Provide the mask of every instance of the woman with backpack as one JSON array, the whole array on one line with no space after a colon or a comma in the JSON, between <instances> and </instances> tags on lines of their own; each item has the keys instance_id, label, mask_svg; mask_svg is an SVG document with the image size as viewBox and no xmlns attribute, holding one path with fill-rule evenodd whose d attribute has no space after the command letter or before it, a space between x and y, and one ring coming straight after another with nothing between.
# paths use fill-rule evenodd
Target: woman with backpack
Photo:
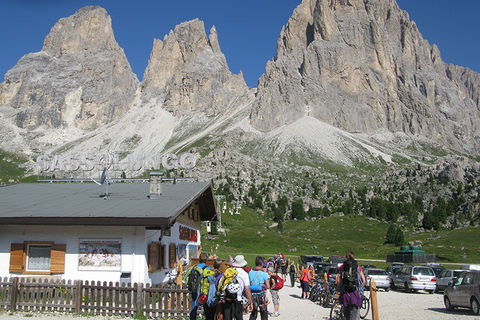
<instances>
[{"instance_id":1,"label":"woman with backpack","mask_svg":"<svg viewBox=\"0 0 480 320\"><path fill-rule=\"evenodd\" d=\"M277 275L276 275L271 272L268 272L270 279L269 278L270 291L274 308L274 312L269 315L273 317L277 317L280 315L279 310L279 290L283 288L284 280Z\"/></svg>"},{"instance_id":2,"label":"woman with backpack","mask_svg":"<svg viewBox=\"0 0 480 320\"><path fill-rule=\"evenodd\" d=\"M359 308L362 304L362 295L364 286L366 282L362 268L359 267L354 255L353 252L349 252L346 256L347 260L339 267L339 271L336 278L336 282L344 312L345 320L357 320Z\"/></svg>"}]
</instances>

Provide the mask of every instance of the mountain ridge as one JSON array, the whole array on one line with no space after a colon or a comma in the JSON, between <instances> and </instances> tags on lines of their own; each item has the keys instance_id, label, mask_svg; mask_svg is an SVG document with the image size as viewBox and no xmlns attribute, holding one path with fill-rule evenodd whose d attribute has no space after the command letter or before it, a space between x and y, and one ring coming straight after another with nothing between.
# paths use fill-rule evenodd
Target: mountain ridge
<instances>
[{"instance_id":1,"label":"mountain ridge","mask_svg":"<svg viewBox=\"0 0 480 320\"><path fill-rule=\"evenodd\" d=\"M110 18L102 7L87 7L66 18L60 19L46 38L43 51L27 55L7 74L6 81L0 85L0 129L5 138L0 140L0 148L33 156L43 153L96 153L116 149L125 154L137 154L141 152L162 152L178 146L182 151L191 144L217 136L215 147L226 143L239 158L247 155L241 150L256 150L266 157L277 157L281 150L296 150L350 166L359 159L368 163L384 162L400 152L402 157L410 157L407 147L418 143L435 145L468 155L479 153L478 112L480 75L463 67L448 65L441 61L439 50L424 40L415 25L393 0L379 1L350 0L346 1L304 0L295 10L279 36L276 58L268 63L257 89L248 88L241 74L232 74L220 47L215 26L207 35L203 22L197 19L181 23L161 40L154 39L150 59L141 82L134 76L123 52L114 39ZM105 72L94 67L104 65L117 71L123 85L118 87ZM338 129L333 136L334 143L328 143L322 135L327 126ZM49 103L51 96L46 93L39 103L27 99L49 91L56 92L55 103ZM443 95L448 98L435 109L427 101ZM403 65L387 54L400 47ZM101 53L113 51L122 63L110 65L112 56L104 57ZM91 79L96 83L106 83L110 85L93 87L106 89L92 94ZM64 77L73 73L83 75L83 82ZM386 41L383 37L390 30L397 41ZM70 56L74 57L59 66L55 61ZM433 76L438 68L446 77L437 79ZM92 98L110 102L92 104ZM73 71L68 64L73 58L76 66ZM449 84L448 90L441 91L443 82ZM21 70L37 70L33 76ZM116 98L104 93L120 93ZM301 131L309 127L310 134Z\"/></svg>"},{"instance_id":2,"label":"mountain ridge","mask_svg":"<svg viewBox=\"0 0 480 320\"><path fill-rule=\"evenodd\" d=\"M461 67L450 67L441 60L438 48L423 39L414 22L409 19L408 14L400 9L395 1L371 1L361 0L343 1L309 0L301 3L295 10L288 24L282 29L275 59L268 62L266 72L260 79L257 97L251 115L252 123L257 129L268 131L282 124L288 124L306 114L345 130L372 133L379 129L403 132L410 135L429 137L449 147L466 152L479 153L479 127L478 73ZM463 78L468 78L469 82L465 86Z\"/></svg>"}]
</instances>

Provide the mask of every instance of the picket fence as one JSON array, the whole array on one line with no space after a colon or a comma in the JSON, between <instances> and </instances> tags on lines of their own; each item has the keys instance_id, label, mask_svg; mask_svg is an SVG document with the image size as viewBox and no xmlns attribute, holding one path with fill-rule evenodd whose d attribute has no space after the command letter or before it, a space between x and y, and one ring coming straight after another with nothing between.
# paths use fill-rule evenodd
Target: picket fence
<instances>
[{"instance_id":1,"label":"picket fence","mask_svg":"<svg viewBox=\"0 0 480 320\"><path fill-rule=\"evenodd\" d=\"M0 310L17 311L45 311L71 313L85 313L99 315L113 315L131 317L138 315L144 315L150 318L184 318L190 312L191 298L186 289L182 289L175 286L171 287L138 283L131 284L94 281L67 281L58 279L26 278L0 278Z\"/></svg>"}]
</instances>

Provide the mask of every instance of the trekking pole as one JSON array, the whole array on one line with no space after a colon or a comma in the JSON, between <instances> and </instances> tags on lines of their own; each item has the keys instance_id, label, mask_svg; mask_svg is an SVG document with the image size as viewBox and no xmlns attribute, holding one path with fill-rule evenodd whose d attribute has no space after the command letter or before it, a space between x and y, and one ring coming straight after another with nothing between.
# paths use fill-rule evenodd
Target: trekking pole
<instances>
[{"instance_id":1,"label":"trekking pole","mask_svg":"<svg viewBox=\"0 0 480 320\"><path fill-rule=\"evenodd\" d=\"M370 295L372 310L372 320L380 320L379 315L377 297L377 290L375 280L372 278L370 281Z\"/></svg>"}]
</instances>

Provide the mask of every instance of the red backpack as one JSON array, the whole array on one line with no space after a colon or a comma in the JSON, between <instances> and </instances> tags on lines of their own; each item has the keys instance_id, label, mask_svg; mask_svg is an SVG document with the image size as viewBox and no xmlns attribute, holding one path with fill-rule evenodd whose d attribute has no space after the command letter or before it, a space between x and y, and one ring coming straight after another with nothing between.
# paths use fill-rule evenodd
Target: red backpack
<instances>
[{"instance_id":1,"label":"red backpack","mask_svg":"<svg viewBox=\"0 0 480 320\"><path fill-rule=\"evenodd\" d=\"M282 289L284 284L284 280L280 277L277 275L272 275L271 278L272 279L275 281L275 287L271 289L278 290Z\"/></svg>"}]
</instances>

